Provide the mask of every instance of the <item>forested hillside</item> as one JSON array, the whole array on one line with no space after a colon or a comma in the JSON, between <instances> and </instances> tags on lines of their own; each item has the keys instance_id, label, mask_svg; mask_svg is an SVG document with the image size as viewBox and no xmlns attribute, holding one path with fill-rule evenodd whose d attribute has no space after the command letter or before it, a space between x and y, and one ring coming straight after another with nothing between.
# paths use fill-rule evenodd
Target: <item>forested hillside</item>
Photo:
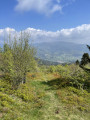
<instances>
[{"instance_id":1,"label":"forested hillside","mask_svg":"<svg viewBox=\"0 0 90 120\"><path fill-rule=\"evenodd\" d=\"M63 42L57 41L55 42L46 42L38 43L34 45L37 49L37 57L41 58L42 59L51 61L55 62L64 63L69 63L74 62L78 59L80 60L82 55L84 52L88 52L88 51L85 44L77 44L69 42Z\"/></svg>"}]
</instances>

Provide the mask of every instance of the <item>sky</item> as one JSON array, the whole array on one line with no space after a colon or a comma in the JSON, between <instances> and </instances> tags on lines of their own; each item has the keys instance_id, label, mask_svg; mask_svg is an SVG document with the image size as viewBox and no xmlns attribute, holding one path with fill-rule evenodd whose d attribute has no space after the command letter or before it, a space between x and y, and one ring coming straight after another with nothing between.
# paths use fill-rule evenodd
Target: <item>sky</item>
<instances>
[{"instance_id":1,"label":"sky","mask_svg":"<svg viewBox=\"0 0 90 120\"><path fill-rule=\"evenodd\" d=\"M0 43L2 40L3 36L7 35L9 32L10 31L13 33L17 32L17 35L22 29L22 31L26 31L30 32L31 36L31 38L38 42L47 41L45 40L50 41L57 40L73 42L80 43L90 43L90 0L0 0Z\"/></svg>"}]
</instances>

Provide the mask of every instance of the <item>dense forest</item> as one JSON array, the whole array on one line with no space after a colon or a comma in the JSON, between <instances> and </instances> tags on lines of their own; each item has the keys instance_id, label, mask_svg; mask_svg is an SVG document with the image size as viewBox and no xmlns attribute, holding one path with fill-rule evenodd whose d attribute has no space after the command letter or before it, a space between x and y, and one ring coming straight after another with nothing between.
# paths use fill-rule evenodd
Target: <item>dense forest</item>
<instances>
[{"instance_id":1,"label":"dense forest","mask_svg":"<svg viewBox=\"0 0 90 120\"><path fill-rule=\"evenodd\" d=\"M19 38L15 38L12 42L9 40L5 42L3 46L0 50L0 120L54 120L89 120L90 118L89 114L90 108L90 58L89 54L90 50L90 46L88 45L86 46L88 50L88 53L83 53L82 56L81 61L78 61L78 60L74 63L69 64L65 63L66 64L60 64L56 62L53 63L49 61L40 60L37 58L36 60L36 48L33 47L29 42L29 36L25 34L23 36L21 32L21 36Z\"/></svg>"}]
</instances>

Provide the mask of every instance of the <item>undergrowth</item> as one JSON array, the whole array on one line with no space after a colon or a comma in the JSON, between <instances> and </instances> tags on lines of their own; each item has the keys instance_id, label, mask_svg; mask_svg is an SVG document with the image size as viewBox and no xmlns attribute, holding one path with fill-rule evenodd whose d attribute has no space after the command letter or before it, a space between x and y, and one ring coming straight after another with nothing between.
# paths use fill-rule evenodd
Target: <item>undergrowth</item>
<instances>
[{"instance_id":1,"label":"undergrowth","mask_svg":"<svg viewBox=\"0 0 90 120\"><path fill-rule=\"evenodd\" d=\"M66 79L67 75L64 77L58 72L50 72L45 70L45 73L41 71L42 72L34 73L27 73L27 82L24 84L20 84L18 88L19 89L13 89L12 86L8 80L4 80L4 78L1 78L0 81L0 120L42 120L40 119L47 120L89 120L90 102L90 94L88 90L88 89L82 88L84 87L78 88L77 86L71 85L71 83L68 84L68 79Z\"/></svg>"}]
</instances>

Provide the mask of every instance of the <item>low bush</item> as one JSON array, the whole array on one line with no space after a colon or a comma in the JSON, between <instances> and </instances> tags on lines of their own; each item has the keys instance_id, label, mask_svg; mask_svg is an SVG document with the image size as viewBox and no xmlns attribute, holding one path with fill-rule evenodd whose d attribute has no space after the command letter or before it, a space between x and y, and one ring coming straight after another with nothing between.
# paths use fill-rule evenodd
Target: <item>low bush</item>
<instances>
[{"instance_id":1,"label":"low bush","mask_svg":"<svg viewBox=\"0 0 90 120\"><path fill-rule=\"evenodd\" d=\"M89 112L89 107L88 107L90 104L90 93L89 93L85 90L80 90L73 87L67 87L67 90L66 88L59 90L58 89L56 93L59 99L63 101L61 102L64 102L66 105L67 106L70 108L71 106L71 110L73 108L76 108L82 111L86 111Z\"/></svg>"},{"instance_id":2,"label":"low bush","mask_svg":"<svg viewBox=\"0 0 90 120\"><path fill-rule=\"evenodd\" d=\"M9 103L13 103L15 101L13 99L6 94L3 94L1 91L0 93L0 101L7 101Z\"/></svg>"},{"instance_id":3,"label":"low bush","mask_svg":"<svg viewBox=\"0 0 90 120\"><path fill-rule=\"evenodd\" d=\"M84 89L88 89L90 85L90 74L85 72L85 71L82 70L79 66L72 64L73 65L69 65L61 66L63 65L51 66L49 67L48 72L55 73L56 73L60 74L61 78L60 79L60 86L66 87L67 86L73 86L79 89L82 89L80 88Z\"/></svg>"},{"instance_id":4,"label":"low bush","mask_svg":"<svg viewBox=\"0 0 90 120\"><path fill-rule=\"evenodd\" d=\"M16 91L14 91L12 85L9 83L10 82L3 79L1 79L0 82L0 91L7 94L12 94Z\"/></svg>"},{"instance_id":5,"label":"low bush","mask_svg":"<svg viewBox=\"0 0 90 120\"><path fill-rule=\"evenodd\" d=\"M23 101L30 102L35 102L39 101L39 99L43 97L45 94L43 92L39 92L37 91L36 93L36 90L30 86L29 85L29 88L27 84L22 84L22 86L21 84L19 88L16 92L16 95L22 99Z\"/></svg>"}]
</instances>

